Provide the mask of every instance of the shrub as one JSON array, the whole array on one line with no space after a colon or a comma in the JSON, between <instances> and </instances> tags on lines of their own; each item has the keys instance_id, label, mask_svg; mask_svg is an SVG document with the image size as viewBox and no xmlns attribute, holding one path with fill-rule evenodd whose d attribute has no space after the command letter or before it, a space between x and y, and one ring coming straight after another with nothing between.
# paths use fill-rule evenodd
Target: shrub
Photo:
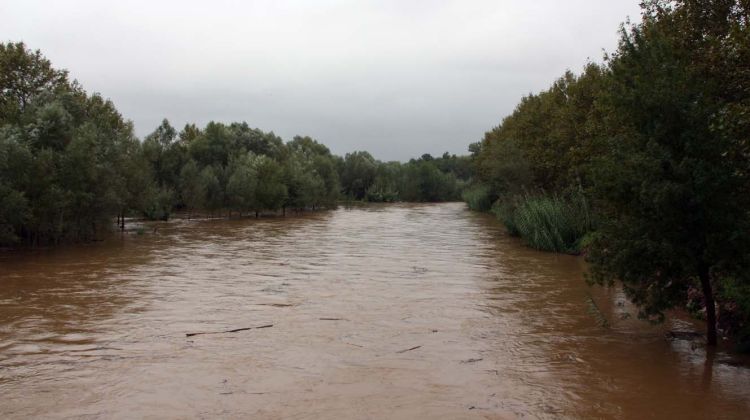
<instances>
[{"instance_id":1,"label":"shrub","mask_svg":"<svg viewBox=\"0 0 750 420\"><path fill-rule=\"evenodd\" d=\"M493 209L496 216L505 224L510 234L520 236L529 246L541 250L557 252L576 253L580 252L580 244L585 235L593 229L593 222L588 204L583 194L577 193L567 197L563 197L556 195L535 195L525 194L514 199L498 200Z\"/></svg>"},{"instance_id":2,"label":"shrub","mask_svg":"<svg viewBox=\"0 0 750 420\"><path fill-rule=\"evenodd\" d=\"M520 236L520 233L514 219L514 214L516 210L516 204L517 198L509 196L504 198L502 197L497 200L492 206L491 210L498 220L500 220L506 228L508 232L511 236Z\"/></svg>"},{"instance_id":3,"label":"shrub","mask_svg":"<svg viewBox=\"0 0 750 420\"><path fill-rule=\"evenodd\" d=\"M490 189L487 185L478 184L465 189L462 194L462 198L467 204L470 209L476 211L488 211L492 208L493 202Z\"/></svg>"},{"instance_id":4,"label":"shrub","mask_svg":"<svg viewBox=\"0 0 750 420\"><path fill-rule=\"evenodd\" d=\"M166 188L152 188L145 192L146 198L142 212L145 218L149 220L161 220L165 221L169 219L174 200L174 195L173 191Z\"/></svg>"},{"instance_id":5,"label":"shrub","mask_svg":"<svg viewBox=\"0 0 750 420\"><path fill-rule=\"evenodd\" d=\"M382 202L386 203L398 201L399 196L397 191L389 188L376 188L371 187L367 191L365 198L367 202Z\"/></svg>"},{"instance_id":6,"label":"shrub","mask_svg":"<svg viewBox=\"0 0 750 420\"><path fill-rule=\"evenodd\" d=\"M718 320L719 326L725 334L734 336L737 350L744 353L750 353L750 285L744 283L741 279L733 277L728 277L719 282L720 286L717 291L717 299L720 303L719 308L719 316Z\"/></svg>"}]
</instances>

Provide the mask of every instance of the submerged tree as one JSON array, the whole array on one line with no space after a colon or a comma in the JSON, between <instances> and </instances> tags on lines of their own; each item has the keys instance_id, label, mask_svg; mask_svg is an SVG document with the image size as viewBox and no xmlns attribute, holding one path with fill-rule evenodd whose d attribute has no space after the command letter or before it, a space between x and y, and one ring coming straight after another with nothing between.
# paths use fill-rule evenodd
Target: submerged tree
<instances>
[{"instance_id":1,"label":"submerged tree","mask_svg":"<svg viewBox=\"0 0 750 420\"><path fill-rule=\"evenodd\" d=\"M259 207L256 201L257 172L253 161L255 157L250 153L239 156L231 161L229 167L229 174L226 190L230 205L241 214L245 211Z\"/></svg>"},{"instance_id":2,"label":"submerged tree","mask_svg":"<svg viewBox=\"0 0 750 420\"><path fill-rule=\"evenodd\" d=\"M207 194L208 184L210 180L201 176L201 173L195 161L191 159L188 163L183 166L180 172L180 193L182 201L188 211L188 217L190 217L190 212L195 209L200 209L205 207Z\"/></svg>"},{"instance_id":3,"label":"submerged tree","mask_svg":"<svg viewBox=\"0 0 750 420\"><path fill-rule=\"evenodd\" d=\"M717 343L717 299L723 307L746 308L731 329L743 329L750 344L750 145L750 3L739 0L651 0L643 3L643 23L624 26L618 50L607 58L605 65L587 64L581 76L568 72L547 90L524 98L513 113L487 134L482 142L470 147L476 170L475 185L463 195L473 208L486 210L495 199L493 210L512 232L523 236L525 231L548 237L563 228L577 234L576 244L587 244L592 280L601 284L621 281L628 296L640 307L642 317L655 321L663 320L665 311L701 296L699 307L705 307L708 343ZM548 209L538 218L525 217L527 230L517 226L521 216L529 216L533 208ZM579 207L586 210L567 212L562 210ZM533 206L542 202L557 205ZM526 237L526 243L540 242Z\"/></svg>"},{"instance_id":4,"label":"submerged tree","mask_svg":"<svg viewBox=\"0 0 750 420\"><path fill-rule=\"evenodd\" d=\"M368 152L362 151L355 151L357 152L347 153L344 158L340 175L344 194L355 199L360 200L364 198L368 189L374 182L377 170L377 162Z\"/></svg>"},{"instance_id":5,"label":"submerged tree","mask_svg":"<svg viewBox=\"0 0 750 420\"><path fill-rule=\"evenodd\" d=\"M38 51L28 51L23 43L0 44L0 245L56 243L65 240L91 240L107 230L116 218L119 229L125 231L125 218L135 216L153 220L167 220L175 210L187 210L189 218L195 210L253 212L257 215L265 211L275 212L290 207L299 210L335 207L343 192L364 199L381 164L366 152L356 152L343 159L333 155L326 146L309 137L297 136L287 144L272 132L266 132L242 122L228 124L212 121L202 128L189 123L179 133L166 119L141 142L134 136L132 123L123 119L111 102L96 94L88 95L77 83L68 81L67 72L55 69ZM462 172L465 163L460 157L445 155L437 159L430 158L430 167L424 180ZM383 174L399 174L396 178L384 179L387 185L400 185L406 182L399 171L379 171Z\"/></svg>"},{"instance_id":6,"label":"submerged tree","mask_svg":"<svg viewBox=\"0 0 750 420\"><path fill-rule=\"evenodd\" d=\"M274 160L264 155L256 156L252 162L256 178L255 180L254 203L254 208L257 218L260 211L265 210L275 211L282 208L287 198L287 188L283 182L283 176L282 167Z\"/></svg>"},{"instance_id":7,"label":"submerged tree","mask_svg":"<svg viewBox=\"0 0 750 420\"><path fill-rule=\"evenodd\" d=\"M93 239L109 227L110 217L118 212L130 199L128 162L137 146L131 124L123 120L111 102L96 95L88 95L77 84L68 82L66 72L55 70L40 53L27 50L23 44L0 44L0 157L0 187L7 192L0 197L2 244L20 241L32 244L56 243L66 239L73 240Z\"/></svg>"},{"instance_id":8,"label":"submerged tree","mask_svg":"<svg viewBox=\"0 0 750 420\"><path fill-rule=\"evenodd\" d=\"M618 51L611 59L611 79L609 100L625 132L609 139L609 152L598 161L595 173L595 194L605 215L603 225L597 234L589 255L594 280L602 282L620 279L629 297L640 306L642 316L655 320L662 320L664 310L686 303L688 290L697 283L702 291L706 310L708 344L717 343L715 290L728 277L746 279L750 252L750 200L746 142L749 135L726 125L727 116L741 108L747 109L750 92L726 89L725 81L734 79L744 87L750 80L745 71L742 79L737 79L739 69L732 69L737 54L748 56L748 4L740 1L685 1L653 2L646 5L643 24L624 30Z\"/></svg>"}]
</instances>

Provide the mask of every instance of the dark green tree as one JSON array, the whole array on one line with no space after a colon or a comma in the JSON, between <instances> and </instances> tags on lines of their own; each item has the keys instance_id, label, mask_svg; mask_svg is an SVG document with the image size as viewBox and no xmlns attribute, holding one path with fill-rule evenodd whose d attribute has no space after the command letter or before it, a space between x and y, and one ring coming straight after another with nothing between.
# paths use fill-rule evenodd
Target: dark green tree
<instances>
[{"instance_id":1,"label":"dark green tree","mask_svg":"<svg viewBox=\"0 0 750 420\"><path fill-rule=\"evenodd\" d=\"M208 185L211 181L207 178L202 177L197 164L191 159L182 168L180 172L180 193L182 201L188 211L188 218L190 218L191 212L195 209L205 208Z\"/></svg>"},{"instance_id":2,"label":"dark green tree","mask_svg":"<svg viewBox=\"0 0 750 420\"><path fill-rule=\"evenodd\" d=\"M30 102L38 95L44 92L52 93L70 90L72 87L67 78L67 71L54 69L49 61L43 56L39 50L33 51L28 50L23 42L17 43L0 43L0 126L6 123L18 123Z\"/></svg>"},{"instance_id":3,"label":"dark green tree","mask_svg":"<svg viewBox=\"0 0 750 420\"><path fill-rule=\"evenodd\" d=\"M608 140L608 153L599 160L595 175L595 194L606 217L589 254L594 281L603 282L621 280L628 295L641 309L641 316L660 321L665 310L685 303L688 290L697 283L702 291L706 312L708 344L717 343L715 291L728 276L747 280L747 261L750 254L750 228L747 162L740 158L743 154L741 134L724 126L727 114L750 99L749 91L729 91L724 87L725 79L738 70L729 68L723 60L734 62L733 51L720 52L725 43L740 45L747 39L748 3L739 1L677 1L673 2L650 2L644 6L644 23L623 30L620 46L610 63L612 75L608 98L625 132ZM706 63L717 63L714 69Z\"/></svg>"},{"instance_id":4,"label":"dark green tree","mask_svg":"<svg viewBox=\"0 0 750 420\"><path fill-rule=\"evenodd\" d=\"M378 164L374 158L367 152L363 151L356 151L345 155L340 174L341 183L344 194L354 199L359 200L365 198L366 193L374 181L377 174L377 168Z\"/></svg>"},{"instance_id":5,"label":"dark green tree","mask_svg":"<svg viewBox=\"0 0 750 420\"><path fill-rule=\"evenodd\" d=\"M255 181L253 206L257 217L262 209L275 211L282 208L287 198L287 188L283 182L283 176L282 167L274 160L264 155L255 155L252 163L255 175Z\"/></svg>"},{"instance_id":6,"label":"dark green tree","mask_svg":"<svg viewBox=\"0 0 750 420\"><path fill-rule=\"evenodd\" d=\"M257 175L254 160L255 156L248 152L247 154L236 157L230 162L229 169L229 177L227 182L226 191L230 205L241 214L245 211L258 208L258 204L256 201L256 195Z\"/></svg>"}]
</instances>

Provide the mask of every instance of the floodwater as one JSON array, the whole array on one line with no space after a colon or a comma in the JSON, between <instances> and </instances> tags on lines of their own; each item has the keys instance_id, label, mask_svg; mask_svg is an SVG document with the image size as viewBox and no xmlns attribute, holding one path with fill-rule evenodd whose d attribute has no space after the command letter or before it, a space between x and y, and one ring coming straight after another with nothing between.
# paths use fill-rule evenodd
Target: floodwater
<instances>
[{"instance_id":1,"label":"floodwater","mask_svg":"<svg viewBox=\"0 0 750 420\"><path fill-rule=\"evenodd\" d=\"M617 289L587 288L582 276L585 268L580 258L535 252L510 239L490 216L468 212L462 203L368 206L283 218L170 222L149 226L145 235L132 234L95 244L0 254L0 418L329 418L430 418L747 418L750 411L750 371L746 362L723 350L707 354L700 342L664 339L665 329L688 331L701 326L677 317L657 328L627 316L632 310Z\"/></svg>"}]
</instances>

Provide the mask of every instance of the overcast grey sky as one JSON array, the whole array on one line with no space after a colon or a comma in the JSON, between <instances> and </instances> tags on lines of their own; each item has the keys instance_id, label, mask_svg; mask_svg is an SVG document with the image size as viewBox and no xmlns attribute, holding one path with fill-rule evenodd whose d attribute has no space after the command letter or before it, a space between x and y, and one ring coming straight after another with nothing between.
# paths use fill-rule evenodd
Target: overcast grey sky
<instances>
[{"instance_id":1,"label":"overcast grey sky","mask_svg":"<svg viewBox=\"0 0 750 420\"><path fill-rule=\"evenodd\" d=\"M587 60L601 61L602 50L615 50L618 25L628 17L639 19L638 0L461 0L300 1L280 0L258 1L60 1L4 0L0 3L0 41L24 41L31 49L40 49L58 68L66 68L88 90L112 99L125 117L134 121L139 137L150 133L164 117L180 129L186 122L241 121L289 139L296 134L309 135L328 145L337 154L366 149L378 158L403 160L427 152L437 155L445 151L460 154L511 111L523 95L546 88L568 68L579 72Z\"/></svg>"}]
</instances>

